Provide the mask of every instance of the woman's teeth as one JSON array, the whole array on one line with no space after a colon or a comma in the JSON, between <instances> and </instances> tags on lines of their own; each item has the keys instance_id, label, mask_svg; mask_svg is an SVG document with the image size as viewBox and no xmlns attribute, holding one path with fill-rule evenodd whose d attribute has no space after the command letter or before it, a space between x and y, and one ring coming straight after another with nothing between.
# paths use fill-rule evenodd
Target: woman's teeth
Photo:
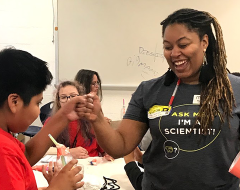
<instances>
[{"instance_id":1,"label":"woman's teeth","mask_svg":"<svg viewBox=\"0 0 240 190\"><path fill-rule=\"evenodd\" d=\"M180 65L186 62L187 61L177 61L179 62L175 62L175 65L179 66Z\"/></svg>"}]
</instances>

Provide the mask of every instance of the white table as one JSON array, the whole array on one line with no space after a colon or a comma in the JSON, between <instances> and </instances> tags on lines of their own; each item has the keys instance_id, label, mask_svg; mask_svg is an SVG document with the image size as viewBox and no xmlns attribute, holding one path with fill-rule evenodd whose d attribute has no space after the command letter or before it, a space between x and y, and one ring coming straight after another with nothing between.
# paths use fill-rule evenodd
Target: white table
<instances>
[{"instance_id":1,"label":"white table","mask_svg":"<svg viewBox=\"0 0 240 190\"><path fill-rule=\"evenodd\" d=\"M134 190L125 172L124 167L125 163L123 158L121 158L117 159L112 162L108 161L101 157L90 157L86 159L78 159L78 164L83 164L84 166L84 176L83 181L86 183L91 182L93 185L98 184L102 186L104 182L103 177L104 176L108 178L114 179L117 180L117 185L119 185L121 190ZM34 172L38 187L44 187L48 186L48 184L41 172L35 171ZM96 158L99 162L100 160L100 163L96 165L91 165L90 162L91 161Z\"/></svg>"}]
</instances>

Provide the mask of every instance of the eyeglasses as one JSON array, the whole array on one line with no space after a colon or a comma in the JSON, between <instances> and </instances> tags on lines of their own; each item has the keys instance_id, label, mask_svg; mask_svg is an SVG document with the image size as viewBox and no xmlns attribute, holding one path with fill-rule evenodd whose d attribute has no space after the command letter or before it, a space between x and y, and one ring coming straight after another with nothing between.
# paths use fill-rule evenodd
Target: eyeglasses
<instances>
[{"instance_id":1,"label":"eyeglasses","mask_svg":"<svg viewBox=\"0 0 240 190\"><path fill-rule=\"evenodd\" d=\"M100 86L101 83L98 81L94 82L90 84L94 86L97 87L95 86Z\"/></svg>"},{"instance_id":2,"label":"eyeglasses","mask_svg":"<svg viewBox=\"0 0 240 190\"><path fill-rule=\"evenodd\" d=\"M78 94L72 94L68 96L61 96L59 97L59 101L62 103L64 103L68 101L68 99L74 98L75 97L80 95Z\"/></svg>"}]
</instances>

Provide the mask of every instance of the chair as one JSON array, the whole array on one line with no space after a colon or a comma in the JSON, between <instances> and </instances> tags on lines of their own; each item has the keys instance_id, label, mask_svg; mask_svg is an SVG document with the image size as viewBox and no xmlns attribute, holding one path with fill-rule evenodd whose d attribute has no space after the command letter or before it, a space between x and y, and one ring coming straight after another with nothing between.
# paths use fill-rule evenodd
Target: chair
<instances>
[{"instance_id":1,"label":"chair","mask_svg":"<svg viewBox=\"0 0 240 190\"><path fill-rule=\"evenodd\" d=\"M31 125L30 125L26 131L22 132L23 135L28 136L31 138L32 137L40 131L42 127Z\"/></svg>"},{"instance_id":2,"label":"chair","mask_svg":"<svg viewBox=\"0 0 240 190\"><path fill-rule=\"evenodd\" d=\"M48 117L49 117L52 110L53 104L54 102L52 101L44 105L40 108L40 116L39 114L40 118L40 119L43 125L44 125L45 122Z\"/></svg>"},{"instance_id":3,"label":"chair","mask_svg":"<svg viewBox=\"0 0 240 190\"><path fill-rule=\"evenodd\" d=\"M42 124L44 124L44 123L46 120L50 115L52 109L53 101L50 102L44 105L40 108L40 114L39 116ZM30 125L26 131L22 132L21 133L26 136L32 137L40 131L42 127L37 126L33 125Z\"/></svg>"}]
</instances>

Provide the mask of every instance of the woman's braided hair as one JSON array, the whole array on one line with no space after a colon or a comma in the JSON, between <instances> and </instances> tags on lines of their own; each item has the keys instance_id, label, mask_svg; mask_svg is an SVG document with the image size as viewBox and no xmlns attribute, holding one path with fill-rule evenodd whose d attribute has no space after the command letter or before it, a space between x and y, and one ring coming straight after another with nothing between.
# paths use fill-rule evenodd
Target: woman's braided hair
<instances>
[{"instance_id":1,"label":"woman's braided hair","mask_svg":"<svg viewBox=\"0 0 240 190\"><path fill-rule=\"evenodd\" d=\"M161 22L162 28L162 37L164 33L167 26L175 23L182 24L187 27L191 31L196 32L202 41L204 35L207 34L209 39L209 43L208 47L206 51L206 56L208 63L209 67L213 68L214 72L212 78L206 83L201 83L202 88L201 93L200 108L196 122L199 121L201 124L201 132L205 135L209 133L209 129L212 127L213 121L216 116L219 116L222 125L226 119L230 128L230 123L229 118L232 117L232 108L235 103L232 87L228 78L228 71L226 67L227 63L227 59L226 54L222 31L220 26L216 18L211 15L210 13L187 8L178 10L170 15L164 20ZM212 30L212 25L215 32L215 38Z\"/></svg>"}]
</instances>

